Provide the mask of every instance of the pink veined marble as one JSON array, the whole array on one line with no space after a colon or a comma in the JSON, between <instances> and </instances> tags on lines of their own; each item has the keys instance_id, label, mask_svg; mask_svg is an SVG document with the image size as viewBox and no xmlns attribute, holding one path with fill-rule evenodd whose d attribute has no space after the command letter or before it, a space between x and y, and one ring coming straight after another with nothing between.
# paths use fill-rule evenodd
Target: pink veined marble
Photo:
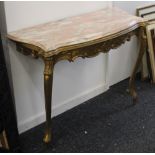
<instances>
[{"instance_id":1,"label":"pink veined marble","mask_svg":"<svg viewBox=\"0 0 155 155\"><path fill-rule=\"evenodd\" d=\"M137 23L141 23L144 22L144 19L131 15L126 12L121 10L121 9L114 7L107 7L107 8L93 12L81 15L63 19L62 20L54 21L43 24L28 28L9 33L8 38L12 39L12 40L30 44L37 46L44 50L46 52L53 51L53 55L57 50L58 48L70 45L73 45L86 42L105 37L109 35L114 34L131 27L137 24Z\"/></svg>"}]
</instances>

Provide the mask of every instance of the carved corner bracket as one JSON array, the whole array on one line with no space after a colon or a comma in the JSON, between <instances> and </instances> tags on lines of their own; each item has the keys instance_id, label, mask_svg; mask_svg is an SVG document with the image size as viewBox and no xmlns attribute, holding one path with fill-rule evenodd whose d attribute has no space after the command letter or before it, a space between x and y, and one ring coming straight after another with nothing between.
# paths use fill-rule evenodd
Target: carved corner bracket
<instances>
[{"instance_id":1,"label":"carved corner bracket","mask_svg":"<svg viewBox=\"0 0 155 155\"><path fill-rule=\"evenodd\" d=\"M24 55L28 56L29 55L30 55L34 58L36 59L40 57L44 57L42 55L43 51L41 49L27 44L21 43L16 42L16 50Z\"/></svg>"}]
</instances>

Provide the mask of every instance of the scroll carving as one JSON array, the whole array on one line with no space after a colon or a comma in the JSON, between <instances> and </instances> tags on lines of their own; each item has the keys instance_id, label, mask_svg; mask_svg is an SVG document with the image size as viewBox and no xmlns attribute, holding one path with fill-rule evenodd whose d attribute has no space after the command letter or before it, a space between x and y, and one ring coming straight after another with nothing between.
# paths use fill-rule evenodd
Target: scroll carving
<instances>
[{"instance_id":1,"label":"scroll carving","mask_svg":"<svg viewBox=\"0 0 155 155\"><path fill-rule=\"evenodd\" d=\"M131 41L130 40L133 35L137 35L137 30L130 32L121 36L114 38L110 40L105 41L94 45L89 46L76 49L68 51L62 52L57 55L54 56L54 61L55 63L61 60L67 60L71 62L75 60L76 58L80 57L84 58L88 58L96 56L101 53L106 53L110 51L111 49L115 49L122 45L123 44L127 41Z\"/></svg>"},{"instance_id":2,"label":"scroll carving","mask_svg":"<svg viewBox=\"0 0 155 155\"><path fill-rule=\"evenodd\" d=\"M106 53L110 51L111 49L115 49L123 44L127 41L131 41L130 40L133 35L137 35L139 31L139 28L127 33L118 37L113 38L99 43L87 46L86 47L76 48L72 50L64 51L50 57L47 58L53 59L52 60L54 64L61 60L67 60L71 62L75 60L75 59L79 57L84 58L88 58L96 56L101 53ZM43 54L44 51L40 50L41 49L36 49L29 47L25 46L22 44L16 44L17 46L17 50L23 54L26 55L30 55L34 58L38 58L40 57L45 60L46 59L47 59Z\"/></svg>"},{"instance_id":3,"label":"scroll carving","mask_svg":"<svg viewBox=\"0 0 155 155\"><path fill-rule=\"evenodd\" d=\"M30 55L34 58L36 59L40 57L41 57L41 55L39 51L40 50L36 50L29 48L28 48L21 44L16 44L16 48L18 52L22 53L22 54L27 56Z\"/></svg>"}]
</instances>

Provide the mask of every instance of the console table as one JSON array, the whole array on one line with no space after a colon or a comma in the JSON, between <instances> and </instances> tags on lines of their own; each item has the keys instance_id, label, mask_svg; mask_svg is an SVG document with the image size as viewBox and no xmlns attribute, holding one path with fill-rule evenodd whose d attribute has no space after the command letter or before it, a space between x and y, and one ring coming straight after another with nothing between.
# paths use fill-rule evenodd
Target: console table
<instances>
[{"instance_id":1,"label":"console table","mask_svg":"<svg viewBox=\"0 0 155 155\"><path fill-rule=\"evenodd\" d=\"M107 8L77 16L71 17L56 21L50 22L43 24L9 33L8 36L9 39L16 43L17 52L18 51L25 55L31 55L35 58L41 58L44 62L45 66L44 71L44 88L45 98L46 120L46 125L44 138L44 142L47 143L51 141L51 100L52 94L53 72L54 66L58 61L63 60L74 61L78 57L86 58L93 57L97 55L102 52L105 53L120 46L122 44L130 40L131 36L135 35L139 37L140 43L140 48L138 57L130 79L129 86L129 91L135 101L137 96L135 90L134 81L136 72L141 62L144 53L146 48L146 38L145 31L146 21L139 17L133 16L118 8L114 7L107 7Z\"/></svg>"}]
</instances>

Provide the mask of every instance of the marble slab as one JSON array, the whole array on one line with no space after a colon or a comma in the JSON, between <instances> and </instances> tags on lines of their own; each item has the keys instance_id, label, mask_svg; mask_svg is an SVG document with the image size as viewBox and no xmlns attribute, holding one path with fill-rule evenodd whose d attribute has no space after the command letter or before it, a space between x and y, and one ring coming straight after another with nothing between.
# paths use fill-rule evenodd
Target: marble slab
<instances>
[{"instance_id":1,"label":"marble slab","mask_svg":"<svg viewBox=\"0 0 155 155\"><path fill-rule=\"evenodd\" d=\"M15 41L31 44L39 47L45 51L45 52L49 52L53 51L54 54L59 48L66 46L78 44L85 42L92 41L96 39L105 37L109 35L114 34L129 28L139 23L144 22L144 19L142 18L131 15L124 11L118 8L114 7L108 7L104 9L102 9L97 11L76 16L63 19L62 20L54 21L31 27L29 28L22 29L8 34L8 38Z\"/></svg>"}]
</instances>

